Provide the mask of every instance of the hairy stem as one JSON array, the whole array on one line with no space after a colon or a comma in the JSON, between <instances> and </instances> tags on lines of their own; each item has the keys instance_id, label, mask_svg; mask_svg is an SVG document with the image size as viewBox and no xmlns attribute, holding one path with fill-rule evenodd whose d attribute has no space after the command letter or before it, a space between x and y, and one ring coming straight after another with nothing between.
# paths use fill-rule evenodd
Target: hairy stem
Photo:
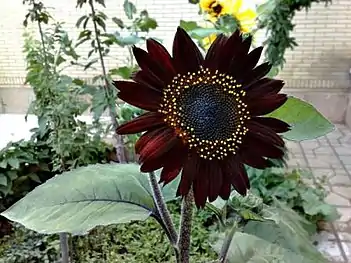
<instances>
[{"instance_id":1,"label":"hairy stem","mask_svg":"<svg viewBox=\"0 0 351 263\"><path fill-rule=\"evenodd\" d=\"M59 235L60 239L61 257L61 263L69 263L69 251L68 238L68 234L66 233L60 233Z\"/></svg>"},{"instance_id":2,"label":"hairy stem","mask_svg":"<svg viewBox=\"0 0 351 263\"><path fill-rule=\"evenodd\" d=\"M181 213L181 217L179 238L177 243L180 253L180 263L189 263L190 257L190 252L191 232L192 222L193 208L193 204L194 198L192 189L191 188L187 195L183 197Z\"/></svg>"},{"instance_id":3,"label":"hairy stem","mask_svg":"<svg viewBox=\"0 0 351 263\"><path fill-rule=\"evenodd\" d=\"M116 131L119 125L117 119L117 115L115 110L109 104L109 114L112 124L112 126L114 130L114 136L116 143L115 147L116 149L117 157L120 163L124 163L126 162L126 158L124 148L123 138L120 134L119 136ZM107 75L104 59L102 52L101 44L99 36L99 32L98 30L96 20L92 19L94 27L95 39L97 44L99 57L103 75L105 83L104 87L105 95L109 98L111 97L110 86L110 84ZM95 16L95 10L93 0L89 0L89 4L91 8L92 16L94 18Z\"/></svg>"},{"instance_id":4,"label":"hairy stem","mask_svg":"<svg viewBox=\"0 0 351 263\"><path fill-rule=\"evenodd\" d=\"M164 200L159 184L158 184L156 176L154 172L150 172L149 174L151 189L152 187L153 196L157 209L168 231L171 244L176 247L178 236L174 224L169 211Z\"/></svg>"}]
</instances>

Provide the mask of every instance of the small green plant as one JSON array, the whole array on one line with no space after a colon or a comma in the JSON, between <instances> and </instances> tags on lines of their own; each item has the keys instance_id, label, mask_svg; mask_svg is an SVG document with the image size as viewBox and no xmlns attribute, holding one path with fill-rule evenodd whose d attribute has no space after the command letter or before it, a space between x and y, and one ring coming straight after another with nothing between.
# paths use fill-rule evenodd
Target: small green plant
<instances>
[{"instance_id":1,"label":"small green plant","mask_svg":"<svg viewBox=\"0 0 351 263\"><path fill-rule=\"evenodd\" d=\"M305 182L314 178L311 173L302 169L296 169L289 171L282 167L276 167L260 170L249 167L247 169L252 187L252 192L263 199L263 203L270 205L276 199L286 204L315 225L320 221L335 221L338 217L338 213L335 207L326 203L325 204L326 192L320 183L309 185Z\"/></svg>"}]
</instances>

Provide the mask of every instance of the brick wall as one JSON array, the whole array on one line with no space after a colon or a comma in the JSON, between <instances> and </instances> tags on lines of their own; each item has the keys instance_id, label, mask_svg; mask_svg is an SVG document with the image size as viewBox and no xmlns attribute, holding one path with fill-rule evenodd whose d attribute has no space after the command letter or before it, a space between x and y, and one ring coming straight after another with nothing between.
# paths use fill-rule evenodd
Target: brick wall
<instances>
[{"instance_id":1,"label":"brick wall","mask_svg":"<svg viewBox=\"0 0 351 263\"><path fill-rule=\"evenodd\" d=\"M349 80L349 70L351 66L351 0L333 0L333 4L327 7L323 4L314 4L309 12L302 11L297 14L295 18L296 26L293 34L296 38L299 46L292 51L288 51L286 56L287 62L281 76L289 80L297 86L308 86L337 87L341 85L347 85Z\"/></svg>"}]
</instances>

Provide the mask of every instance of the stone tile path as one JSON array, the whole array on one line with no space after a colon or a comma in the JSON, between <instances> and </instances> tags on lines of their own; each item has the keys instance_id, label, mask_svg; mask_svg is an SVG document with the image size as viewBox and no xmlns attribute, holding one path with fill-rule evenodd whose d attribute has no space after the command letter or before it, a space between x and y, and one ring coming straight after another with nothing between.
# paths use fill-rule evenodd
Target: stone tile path
<instances>
[{"instance_id":1,"label":"stone tile path","mask_svg":"<svg viewBox=\"0 0 351 263\"><path fill-rule=\"evenodd\" d=\"M336 129L328 135L312 141L298 142L288 142L288 146L291 152L289 163L289 168L298 167L310 169L316 180L320 178L325 180L323 184L328 192L327 202L336 206L341 216L339 220L330 225L330 231L321 233L317 238L319 242L319 247L333 263L351 263L351 130L342 125L336 125Z\"/></svg>"}]
</instances>

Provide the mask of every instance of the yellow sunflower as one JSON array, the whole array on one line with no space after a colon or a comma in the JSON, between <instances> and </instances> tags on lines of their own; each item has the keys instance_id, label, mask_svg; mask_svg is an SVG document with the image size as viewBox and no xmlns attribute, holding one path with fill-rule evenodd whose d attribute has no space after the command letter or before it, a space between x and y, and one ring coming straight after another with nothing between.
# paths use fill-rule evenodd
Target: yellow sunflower
<instances>
[{"instance_id":1,"label":"yellow sunflower","mask_svg":"<svg viewBox=\"0 0 351 263\"><path fill-rule=\"evenodd\" d=\"M248 33L252 31L256 24L257 13L252 9L243 7L243 0L200 0L199 4L201 9L209 15L209 21L215 22L218 18L223 15L232 15L238 22L240 26L240 30L244 33Z\"/></svg>"},{"instance_id":2,"label":"yellow sunflower","mask_svg":"<svg viewBox=\"0 0 351 263\"><path fill-rule=\"evenodd\" d=\"M200 0L199 5L202 10L210 15L210 18L216 18L222 15L229 14L230 14L233 6L233 0Z\"/></svg>"},{"instance_id":3,"label":"yellow sunflower","mask_svg":"<svg viewBox=\"0 0 351 263\"><path fill-rule=\"evenodd\" d=\"M247 8L243 8L243 0L233 0L232 13L231 13L236 19L239 23L240 27L240 30L244 33L248 33L252 31L256 24L257 14L254 9Z\"/></svg>"}]
</instances>

